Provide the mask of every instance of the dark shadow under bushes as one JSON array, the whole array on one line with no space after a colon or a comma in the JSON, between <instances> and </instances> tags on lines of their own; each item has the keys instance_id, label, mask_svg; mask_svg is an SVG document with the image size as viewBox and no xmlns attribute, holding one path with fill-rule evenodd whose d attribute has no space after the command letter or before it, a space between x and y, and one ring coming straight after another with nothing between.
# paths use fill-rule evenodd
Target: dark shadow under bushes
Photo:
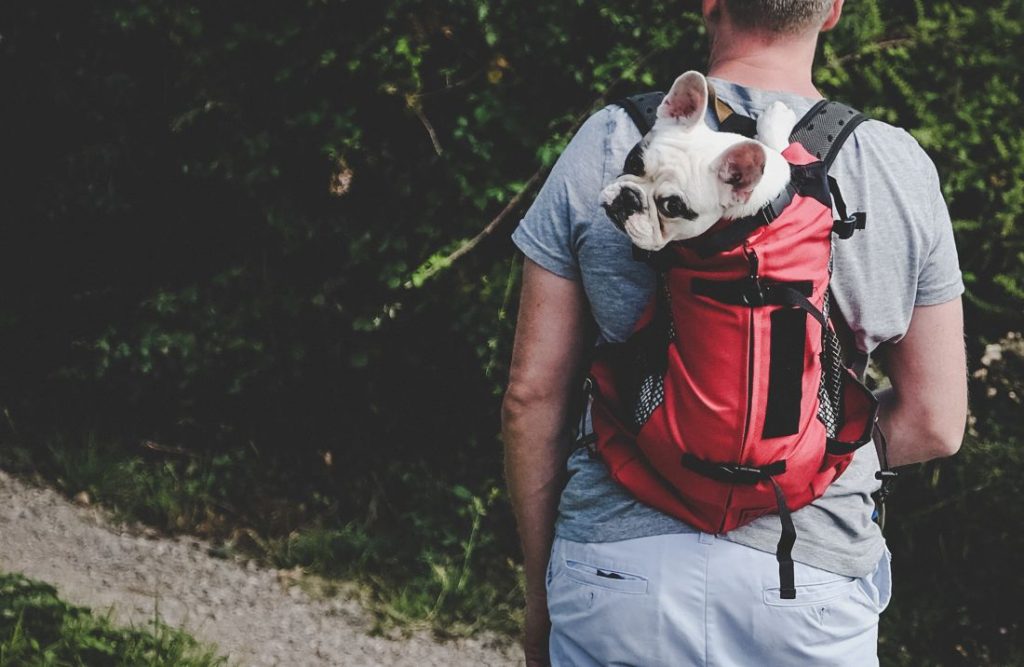
<instances>
[{"instance_id":1,"label":"dark shadow under bushes","mask_svg":"<svg viewBox=\"0 0 1024 667\"><path fill-rule=\"evenodd\" d=\"M5 466L38 471L73 495L80 491L166 531L193 530L276 563L371 581L384 619L428 619L440 628L512 627L518 619L518 553L501 481L498 407L510 350L517 277L508 234L524 207L514 208L495 232L454 264L445 261L553 163L579 120L618 95L663 87L682 70L704 67L704 35L699 16L674 2L455 2L191 3L109 0L87 3L10 0L1 4L3 231L0 255L0 456ZM1024 182L1024 139L1021 95L1024 6L1013 0L970 3L867 0L848 4L842 24L823 41L815 74L823 92L910 130L935 160L951 210L967 288L969 354L978 370L987 345L1024 328ZM1005 369L1000 386L976 377L974 432L960 457L906 474L891 515L898 593L882 627L885 664L991 665L1020 662L1021 620L1004 602L1024 595L1014 564L1024 545L1018 532L1020 419L1020 367Z\"/></svg>"}]
</instances>

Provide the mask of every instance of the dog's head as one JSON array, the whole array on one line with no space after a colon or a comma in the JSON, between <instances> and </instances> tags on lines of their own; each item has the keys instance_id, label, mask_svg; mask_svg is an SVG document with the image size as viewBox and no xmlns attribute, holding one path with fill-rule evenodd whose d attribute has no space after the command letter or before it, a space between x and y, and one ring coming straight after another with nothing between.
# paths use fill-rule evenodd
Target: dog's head
<instances>
[{"instance_id":1,"label":"dog's head","mask_svg":"<svg viewBox=\"0 0 1024 667\"><path fill-rule=\"evenodd\" d=\"M739 217L754 212L772 197L764 199L755 192L765 173L766 164L775 168L765 145L736 134L712 131L705 122L709 93L707 81L702 74L691 70L678 77L657 110L657 119L652 129L627 155L623 173L602 191L602 205L611 220L628 234L636 246L649 250L658 250L671 241L689 239L700 235L721 219Z\"/></svg>"}]
</instances>

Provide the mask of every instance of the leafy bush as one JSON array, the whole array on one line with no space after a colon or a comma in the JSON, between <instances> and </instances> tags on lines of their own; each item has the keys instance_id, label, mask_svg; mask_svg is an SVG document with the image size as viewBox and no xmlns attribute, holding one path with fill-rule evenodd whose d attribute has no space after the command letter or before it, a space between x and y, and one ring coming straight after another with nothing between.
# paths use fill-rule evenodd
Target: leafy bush
<instances>
[{"instance_id":1,"label":"leafy bush","mask_svg":"<svg viewBox=\"0 0 1024 667\"><path fill-rule=\"evenodd\" d=\"M92 667L137 667L141 666L210 667L227 664L226 660L196 643L191 637L155 621L151 630L117 628L106 618L93 616L88 608L69 605L61 600L52 586L14 574L0 573L0 665L88 665Z\"/></svg>"},{"instance_id":2,"label":"leafy bush","mask_svg":"<svg viewBox=\"0 0 1024 667\"><path fill-rule=\"evenodd\" d=\"M249 506L270 495L307 508L270 531L285 535L303 521L341 536L328 540L340 555L364 548L359 540L391 539L414 520L445 525L444 581L452 582L467 527L448 491L430 503L423 498L461 486L478 499L501 487L498 405L507 365L519 272L507 234L578 123L596 108L623 94L665 86L680 70L704 67L704 32L699 16L676 3L615 0L605 3L456 0L452 2L320 0L274 5L105 0L89 3L10 1L1 6L4 95L1 99L6 226L0 250L0 400L9 443L80 445L86 432L139 458L134 444L145 438L190 453L173 464L147 458L120 469L121 505L144 492L128 479L159 469L161 506L135 504L159 524L199 526L208 508L231 504L251 524L278 509ZM951 209L968 289L968 342L972 360L1010 331L1024 331L1024 204L1021 84L1024 6L1011 0L864 2L849 3L841 26L823 41L815 74L824 92L909 129L936 159ZM975 433L961 458L923 468L906 481L891 540L926 564L901 572L908 593L893 608L885 643L940 664L978 664L988 648L1020 645L1020 628L989 614L985 599L1024 593L1019 581L975 580L970 595L932 593L934 530L976 524L960 493L993 510L1015 502L1020 476L1006 422L1020 417L975 391ZM503 497L498 497L480 530L472 565L511 581L514 538ZM964 530L942 539L1008 571L1024 543L1018 535ZM311 563L317 559L299 541L283 559ZM409 556L422 576L442 557ZM936 639L926 633L950 623L964 630ZM898 523L903 513L931 512L929 521ZM208 494L192 506L179 493ZM468 245L489 220L496 227ZM207 475L223 455L233 462Z\"/></svg>"}]
</instances>

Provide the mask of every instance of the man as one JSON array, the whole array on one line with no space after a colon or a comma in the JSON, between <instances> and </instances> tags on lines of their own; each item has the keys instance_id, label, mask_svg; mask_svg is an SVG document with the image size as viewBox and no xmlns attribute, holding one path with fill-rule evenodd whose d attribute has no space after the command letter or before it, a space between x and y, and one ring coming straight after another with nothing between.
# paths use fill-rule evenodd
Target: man
<instances>
[{"instance_id":1,"label":"man","mask_svg":"<svg viewBox=\"0 0 1024 667\"><path fill-rule=\"evenodd\" d=\"M524 551L527 586L525 646L527 665L607 665L877 665L877 622L890 596L889 554L877 525L871 519L879 460L871 444L859 449L850 467L822 498L794 513L797 599L778 600L778 569L774 554L780 519L772 514L724 535L705 534L636 501L610 479L602 461L572 447L572 413L588 353L594 342L625 340L652 293L655 278L649 266L632 260L628 238L613 226L598 204L600 190L620 173L626 154L640 137L625 111L610 105L587 120L563 154L512 238L526 255L520 310L503 418L507 478ZM894 386L880 393L880 426L887 437L889 464L896 467L956 453L966 420L966 376L961 299L963 288L949 219L933 163L905 131L872 119L855 129L832 168L851 210L867 211L867 229L835 244L834 295L859 351L881 357ZM801 115L821 96L811 80L812 63L818 34L837 25L843 0L703 0L703 13L710 35L709 81L736 112L755 117L777 99Z\"/></svg>"}]
</instances>

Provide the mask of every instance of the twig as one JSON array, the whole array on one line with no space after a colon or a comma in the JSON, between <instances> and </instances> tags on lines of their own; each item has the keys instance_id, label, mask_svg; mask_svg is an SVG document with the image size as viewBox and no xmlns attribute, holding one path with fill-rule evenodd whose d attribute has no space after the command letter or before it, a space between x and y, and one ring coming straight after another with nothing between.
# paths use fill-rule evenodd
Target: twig
<instances>
[{"instance_id":1,"label":"twig","mask_svg":"<svg viewBox=\"0 0 1024 667\"><path fill-rule=\"evenodd\" d=\"M884 40L866 45L862 50L839 57L832 60L833 65L842 65L850 61L855 61L867 55L885 50L891 47L898 46L914 42L914 39L909 37L902 37Z\"/></svg>"},{"instance_id":2,"label":"twig","mask_svg":"<svg viewBox=\"0 0 1024 667\"><path fill-rule=\"evenodd\" d=\"M529 194L535 184L540 181L546 171L542 168L530 177L519 192L511 198L504 208L476 235L462 244L454 251L442 259L436 262L427 270L423 274L424 281L432 277L471 251L482 241L494 232L517 207L522 200ZM412 287L413 283L409 281L405 283L405 287Z\"/></svg>"},{"instance_id":3,"label":"twig","mask_svg":"<svg viewBox=\"0 0 1024 667\"><path fill-rule=\"evenodd\" d=\"M426 129L433 145L435 151L438 156L443 155L443 149L439 141L436 131L427 117L418 101L410 97L407 102Z\"/></svg>"},{"instance_id":4,"label":"twig","mask_svg":"<svg viewBox=\"0 0 1024 667\"><path fill-rule=\"evenodd\" d=\"M3 413L6 421L9 426L12 433L15 437L18 437L18 431L11 415L8 408L5 406L3 409Z\"/></svg>"},{"instance_id":5,"label":"twig","mask_svg":"<svg viewBox=\"0 0 1024 667\"><path fill-rule=\"evenodd\" d=\"M198 457L195 453L180 447L166 446L150 440L145 440L140 443L141 447L158 453L182 456L187 456L193 458Z\"/></svg>"},{"instance_id":6,"label":"twig","mask_svg":"<svg viewBox=\"0 0 1024 667\"><path fill-rule=\"evenodd\" d=\"M463 243L448 255L434 262L421 276L424 282L476 248L479 243L496 231L537 183L541 180L547 171L545 167L541 167L526 181L522 188L490 222L477 234ZM609 92L625 79L627 75L665 48L659 47L650 51L625 68L620 76L608 86L607 91L595 100L585 111L578 115L568 133L573 136L595 109L607 103ZM413 280L403 283L406 288L414 286Z\"/></svg>"},{"instance_id":7,"label":"twig","mask_svg":"<svg viewBox=\"0 0 1024 667\"><path fill-rule=\"evenodd\" d=\"M453 83L447 84L444 87L432 90L413 93L411 95L416 99L433 96L453 90L471 83L480 76L487 70L486 66L480 68L472 74Z\"/></svg>"}]
</instances>

